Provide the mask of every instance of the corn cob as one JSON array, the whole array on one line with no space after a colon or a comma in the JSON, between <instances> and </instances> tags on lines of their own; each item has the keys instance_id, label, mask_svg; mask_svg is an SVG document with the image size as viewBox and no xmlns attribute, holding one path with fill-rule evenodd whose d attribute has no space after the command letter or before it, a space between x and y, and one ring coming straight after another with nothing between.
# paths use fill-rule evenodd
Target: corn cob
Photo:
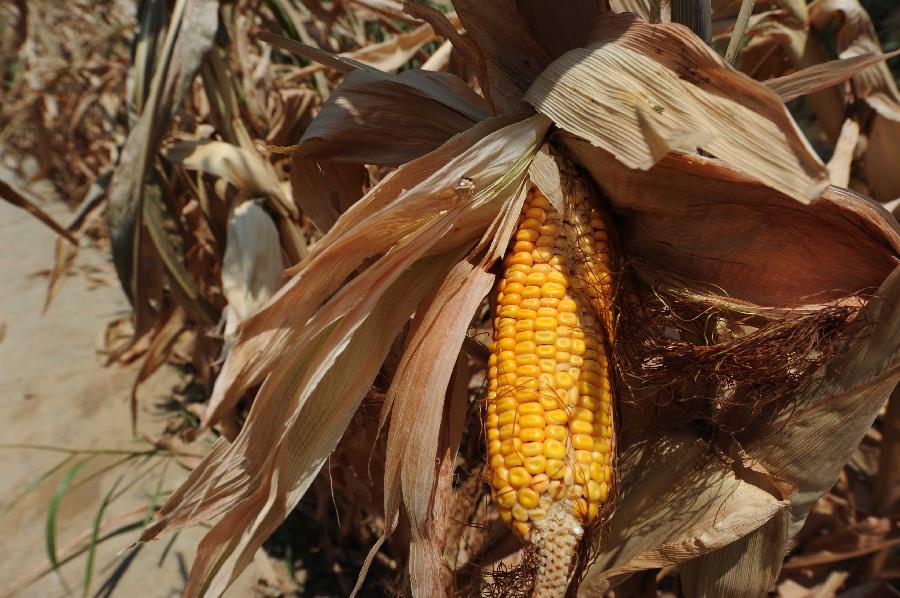
<instances>
[{"instance_id":1,"label":"corn cob","mask_svg":"<svg viewBox=\"0 0 900 598\"><path fill-rule=\"evenodd\" d=\"M563 595L575 550L585 528L599 516L612 494L614 437L612 399L608 352L613 333L612 274L606 219L589 201L587 188L575 178L567 193L563 218L535 186L528 193L497 292L493 340L489 363L486 426L490 484L499 513L521 539L538 546L539 560L536 596Z\"/></svg>"}]
</instances>

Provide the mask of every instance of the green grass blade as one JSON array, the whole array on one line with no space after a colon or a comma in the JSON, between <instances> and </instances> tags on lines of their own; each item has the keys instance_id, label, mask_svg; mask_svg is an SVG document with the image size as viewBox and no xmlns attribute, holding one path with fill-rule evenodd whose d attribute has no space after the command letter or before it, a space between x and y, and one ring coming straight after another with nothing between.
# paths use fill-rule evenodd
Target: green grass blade
<instances>
[{"instance_id":1,"label":"green grass blade","mask_svg":"<svg viewBox=\"0 0 900 598\"><path fill-rule=\"evenodd\" d=\"M116 481L104 497L100 505L96 514L88 547L87 558L82 588L82 598L87 598L89 595L94 568L96 548L99 539L102 520L105 510L115 497L115 491L126 475L122 474Z\"/></svg>"},{"instance_id":2,"label":"green grass blade","mask_svg":"<svg viewBox=\"0 0 900 598\"><path fill-rule=\"evenodd\" d=\"M56 489L49 506L47 519L45 540L48 557L53 571L56 575L67 595L72 592L61 574L57 551L57 515L62 500L79 471L93 457L88 457L77 462L68 470Z\"/></svg>"},{"instance_id":3,"label":"green grass blade","mask_svg":"<svg viewBox=\"0 0 900 598\"><path fill-rule=\"evenodd\" d=\"M3 513L7 512L15 506L21 499L34 490L41 484L71 462L75 457L75 455L69 455L61 461L35 478L26 485L24 489L11 499L3 508Z\"/></svg>"}]
</instances>

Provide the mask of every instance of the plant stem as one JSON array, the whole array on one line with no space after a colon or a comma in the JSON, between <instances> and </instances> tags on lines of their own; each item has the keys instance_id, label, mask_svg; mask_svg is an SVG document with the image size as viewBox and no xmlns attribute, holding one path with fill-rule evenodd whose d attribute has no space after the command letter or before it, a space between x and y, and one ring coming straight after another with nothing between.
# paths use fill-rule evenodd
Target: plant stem
<instances>
[{"instance_id":1,"label":"plant stem","mask_svg":"<svg viewBox=\"0 0 900 598\"><path fill-rule=\"evenodd\" d=\"M672 21L687 26L708 45L711 45L711 9L710 0L672 0L671 4L672 16Z\"/></svg>"},{"instance_id":2,"label":"plant stem","mask_svg":"<svg viewBox=\"0 0 900 598\"><path fill-rule=\"evenodd\" d=\"M755 0L743 0L742 5L733 30L725 56L725 59L729 64L734 65L740 50L742 40L748 26L755 2Z\"/></svg>"}]
</instances>

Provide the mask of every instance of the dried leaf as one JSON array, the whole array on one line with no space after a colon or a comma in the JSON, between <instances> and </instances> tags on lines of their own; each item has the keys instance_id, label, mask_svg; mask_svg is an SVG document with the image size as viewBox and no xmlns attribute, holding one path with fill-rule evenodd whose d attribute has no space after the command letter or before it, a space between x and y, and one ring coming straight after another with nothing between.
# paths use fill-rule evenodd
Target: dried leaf
<instances>
[{"instance_id":1,"label":"dried leaf","mask_svg":"<svg viewBox=\"0 0 900 598\"><path fill-rule=\"evenodd\" d=\"M423 24L407 32L396 35L382 42L374 44L340 55L383 71L395 71L404 65L420 51L424 45L435 39L435 32L429 24ZM320 68L325 68L324 65L316 65Z\"/></svg>"},{"instance_id":2,"label":"dried leaf","mask_svg":"<svg viewBox=\"0 0 900 598\"><path fill-rule=\"evenodd\" d=\"M275 198L284 205L292 205L291 200L286 197L272 166L257 153L222 141L199 140L177 142L165 148L162 153L164 157L188 170L196 170L222 179L252 196L266 195Z\"/></svg>"},{"instance_id":3,"label":"dried leaf","mask_svg":"<svg viewBox=\"0 0 900 598\"><path fill-rule=\"evenodd\" d=\"M434 463L441 425L442 399L472 318L493 284L494 276L489 271L493 263L501 257L511 237L525 198L525 187L509 197L478 245L490 247L484 258L474 267L468 260L461 261L448 274L436 292L419 311L407 346L387 395L382 416L382 423L391 412L391 430L389 434L385 470L385 513L387 522L396 522L402 496L412 528L413 543L422 553L410 562L410 572L415 578L414 592L418 595L433 595L440 580L440 550L434 550L436 541L431 521L435 507L434 495L436 483ZM387 525L385 535L393 533L393 525Z\"/></svg>"},{"instance_id":4,"label":"dried leaf","mask_svg":"<svg viewBox=\"0 0 900 598\"><path fill-rule=\"evenodd\" d=\"M842 127L840 135L836 144L831 158L827 164L829 179L832 185L843 187L849 187L851 168L860 135L860 127L855 119L847 119Z\"/></svg>"},{"instance_id":5,"label":"dried leaf","mask_svg":"<svg viewBox=\"0 0 900 598\"><path fill-rule=\"evenodd\" d=\"M222 264L222 290L228 302L228 307L225 330L226 343L232 338L238 324L249 317L265 304L280 286L283 266L278 232L272 219L263 209L253 202L246 202L237 207L229 219L226 246Z\"/></svg>"},{"instance_id":6,"label":"dried leaf","mask_svg":"<svg viewBox=\"0 0 900 598\"><path fill-rule=\"evenodd\" d=\"M188 269L183 252L173 244L169 238L165 221L168 216L167 207L161 196L162 192L158 184L146 184L143 201L143 218L149 238L154 250L152 267L164 269L171 286L172 291L183 308L197 321L207 325L213 325L219 318L219 311L207 301L196 278ZM143 291L149 297L147 278L141 280L145 287ZM161 294L161 288L156 291Z\"/></svg>"},{"instance_id":7,"label":"dried leaf","mask_svg":"<svg viewBox=\"0 0 900 598\"><path fill-rule=\"evenodd\" d=\"M526 111L530 109L522 100L525 91L531 83L553 59L554 55L539 43L530 27L524 14L534 3L530 2L517 3L512 0L503 0L492 2L483 2L476 0L458 0L453 4L468 35L478 47L486 69L487 85L481 80L484 93L496 111L513 113ZM557 10L558 17L564 15L570 22L584 26L591 21L578 19L576 14ZM571 39L573 46L578 44L579 40Z\"/></svg>"},{"instance_id":8,"label":"dried leaf","mask_svg":"<svg viewBox=\"0 0 900 598\"><path fill-rule=\"evenodd\" d=\"M680 563L729 545L757 529L787 508L787 502L738 477L728 464L709 450L706 444L691 433L672 433L644 446L632 446L623 453L620 469L622 496L608 523L608 536L599 555L589 567L578 594L584 596L600 595L614 577L635 571L658 568Z\"/></svg>"},{"instance_id":9,"label":"dried leaf","mask_svg":"<svg viewBox=\"0 0 900 598\"><path fill-rule=\"evenodd\" d=\"M794 409L768 424L762 429L752 430L752 436L741 441L747 452L773 475L791 482L798 488L791 496L791 536L799 531L812 505L832 487L843 466L847 462L900 379L900 345L896 342L900 335L900 266L896 266L864 308L860 317L871 326L871 333L852 345L851 349L828 367L824 379L805 396L800 398Z\"/></svg>"},{"instance_id":10,"label":"dried leaf","mask_svg":"<svg viewBox=\"0 0 900 598\"><path fill-rule=\"evenodd\" d=\"M535 185L548 199L559 214L566 214L565 197L562 186L561 175L555 160L551 156L548 146L544 145L535 156L529 169L529 177Z\"/></svg>"},{"instance_id":11,"label":"dried leaf","mask_svg":"<svg viewBox=\"0 0 900 598\"><path fill-rule=\"evenodd\" d=\"M63 238L58 238L55 243L54 254L54 263L48 275L48 284L44 304L42 308L42 313L46 314L54 298L61 287L62 283L70 270L78 253L78 247L65 242Z\"/></svg>"},{"instance_id":12,"label":"dried leaf","mask_svg":"<svg viewBox=\"0 0 900 598\"><path fill-rule=\"evenodd\" d=\"M403 3L395 0L349 0L354 4L364 7L378 14L394 19L413 24L417 24L419 21L405 13Z\"/></svg>"},{"instance_id":13,"label":"dried leaf","mask_svg":"<svg viewBox=\"0 0 900 598\"><path fill-rule=\"evenodd\" d=\"M900 92L886 62L880 62L855 74L852 79L854 95L859 99L863 99L876 114L868 130L869 141L863 161L863 170L874 198L880 201L887 201L900 197L900 172L893 166L900 155ZM821 30L826 28L831 21L838 20L835 43L840 58L849 58L871 54L882 54L881 47L873 25L869 16L857 0L819 0L810 7L810 20L813 26Z\"/></svg>"},{"instance_id":14,"label":"dried leaf","mask_svg":"<svg viewBox=\"0 0 900 598\"><path fill-rule=\"evenodd\" d=\"M359 310L327 329L313 341L294 348L288 359L267 379L238 438L230 446L222 439L157 515L153 524L145 531L142 540L153 538L164 530L171 531L224 514L200 544L184 596L219 596L239 576L258 548L301 499L349 424L397 333L419 301L450 263L446 255L419 261L414 267L402 272L383 294L369 296Z\"/></svg>"},{"instance_id":15,"label":"dried leaf","mask_svg":"<svg viewBox=\"0 0 900 598\"><path fill-rule=\"evenodd\" d=\"M113 174L107 191L109 206L107 214L115 266L122 286L129 298L136 303L140 303L135 275L140 253L138 249L139 228L144 188L144 178L171 120L173 111L179 106L213 40L218 24L218 3L214 0L179 0L172 11L165 42L157 64L148 98L140 117L130 132L121 152L118 165Z\"/></svg>"},{"instance_id":16,"label":"dried leaf","mask_svg":"<svg viewBox=\"0 0 900 598\"><path fill-rule=\"evenodd\" d=\"M443 594L443 585L435 572L441 570L440 551L429 558L420 552L427 553L428 539L432 537L431 522L437 470L435 466L446 391L463 339L476 310L493 284L494 275L485 271L483 265L473 266L464 260L451 270L436 293L422 309L422 316L417 316L410 341L388 394L388 400L393 402L385 475L385 513L387 521L394 521L400 505L400 486L411 527L415 549L411 555L410 572L414 577L413 593L418 596L430 596Z\"/></svg>"},{"instance_id":17,"label":"dried leaf","mask_svg":"<svg viewBox=\"0 0 900 598\"><path fill-rule=\"evenodd\" d=\"M403 9L413 16L420 18L429 23L438 34L446 38L453 48L470 67L475 70L478 83L486 97L487 103L491 105L488 86L487 71L480 49L470 36L462 33L458 30L459 23L451 23L447 15L435 8L409 0L405 0Z\"/></svg>"},{"instance_id":18,"label":"dried leaf","mask_svg":"<svg viewBox=\"0 0 900 598\"><path fill-rule=\"evenodd\" d=\"M414 532L410 546L410 578L414 593L420 595L439 595L449 590L450 583L447 568L443 559L446 548L457 549L451 538L452 527L459 524L452 519L452 514L458 451L463 433L469 408L469 382L471 378L466 355L460 354L453 372L445 403L437 454L435 489L431 500L432 506L427 525L419 527L426 533L422 534Z\"/></svg>"},{"instance_id":19,"label":"dried leaf","mask_svg":"<svg viewBox=\"0 0 900 598\"><path fill-rule=\"evenodd\" d=\"M866 150L862 162L862 168L874 198L884 202L900 197L900 171L896 167L897 161L900 154L900 120L889 119L878 113L870 129Z\"/></svg>"},{"instance_id":20,"label":"dried leaf","mask_svg":"<svg viewBox=\"0 0 900 598\"><path fill-rule=\"evenodd\" d=\"M455 137L436 151L405 165L383 180L339 219L309 258L290 272L293 277L265 307L242 326L241 337L224 366L210 400L207 421L215 421L217 412L232 405L247 388L262 381L264 375L278 359L278 347L295 346L304 329L304 325L323 301L334 293L351 273L368 258L385 251L406 235L434 220L440 212L452 206L460 181L469 180L475 185L473 199L463 200L464 214L453 234L444 240L435 239L434 252L455 248L481 231L499 205L489 189L505 177L517 162L530 157L540 142L549 123L542 117L534 117L515 123L508 117L499 117L484 122ZM290 310L279 309L282 304L291 306Z\"/></svg>"},{"instance_id":21,"label":"dried leaf","mask_svg":"<svg viewBox=\"0 0 900 598\"><path fill-rule=\"evenodd\" d=\"M166 361L175 343L185 329L185 312L177 306L170 311L168 316L159 320L159 327L147 349L145 357L140 370L135 378L132 388L130 406L132 433L136 432L137 426L138 404L138 392L140 385L162 366Z\"/></svg>"},{"instance_id":22,"label":"dried leaf","mask_svg":"<svg viewBox=\"0 0 900 598\"><path fill-rule=\"evenodd\" d=\"M304 215L310 219L321 232L327 233L339 217L336 198L318 164L315 160L295 156L291 157L291 169L290 174L293 199Z\"/></svg>"},{"instance_id":23,"label":"dried leaf","mask_svg":"<svg viewBox=\"0 0 900 598\"><path fill-rule=\"evenodd\" d=\"M877 514L886 515L893 512L900 501L900 384L897 385L891 396L883 421L884 429L875 488L873 494Z\"/></svg>"},{"instance_id":24,"label":"dried leaf","mask_svg":"<svg viewBox=\"0 0 900 598\"><path fill-rule=\"evenodd\" d=\"M355 70L362 70L373 77L388 81L397 81L399 76L409 86L417 90L424 96L442 102L452 109L470 118L474 121L482 120L486 115L481 108L482 100L464 84L457 81L452 82L447 78L440 79L432 76L437 74L414 70L397 76L382 71L354 60L333 54L311 46L297 42L270 32L259 32L259 38L285 50L299 55L312 61L320 63L342 73L349 73ZM458 93L448 93L449 88Z\"/></svg>"},{"instance_id":25,"label":"dried leaf","mask_svg":"<svg viewBox=\"0 0 900 598\"><path fill-rule=\"evenodd\" d=\"M659 8L660 0L610 0L610 6L613 12L618 13L634 13L638 15L645 21L650 22L659 22L658 18L654 18L654 12L659 13Z\"/></svg>"},{"instance_id":26,"label":"dried leaf","mask_svg":"<svg viewBox=\"0 0 900 598\"><path fill-rule=\"evenodd\" d=\"M600 11L599 3L589 0L568 0L563 10L558 4L544 2L540 0L482 2L477 0L457 0L453 4L468 35L478 46L484 63L487 82L481 81L482 90L496 111L512 113L528 111L530 107L522 100L525 92L542 71L560 54L584 44L595 25Z\"/></svg>"},{"instance_id":27,"label":"dried leaf","mask_svg":"<svg viewBox=\"0 0 900 598\"><path fill-rule=\"evenodd\" d=\"M900 50L887 54L865 54L836 60L814 65L784 76L765 81L765 85L773 91L786 103L801 96L819 91L846 81L861 71L900 54Z\"/></svg>"},{"instance_id":28,"label":"dried leaf","mask_svg":"<svg viewBox=\"0 0 900 598\"><path fill-rule=\"evenodd\" d=\"M77 247L78 243L71 233L59 224L38 206L34 198L29 199L27 191L18 188L11 174L4 168L0 167L0 197L12 204L25 210L34 216L71 244Z\"/></svg>"},{"instance_id":29,"label":"dried leaf","mask_svg":"<svg viewBox=\"0 0 900 598\"><path fill-rule=\"evenodd\" d=\"M732 544L680 565L679 572L683 590L688 597L725 598L738 595L750 597L768 595L777 582L784 557L788 547L788 519L786 511L781 511L764 525Z\"/></svg>"},{"instance_id":30,"label":"dried leaf","mask_svg":"<svg viewBox=\"0 0 900 598\"><path fill-rule=\"evenodd\" d=\"M686 148L703 138L702 147L732 166L805 204L819 196L827 183L827 173L783 105L767 88L723 64L720 58L686 29L671 24L649 25L630 15L607 15L601 18L590 47L571 51L548 67L527 93L526 100L562 128L613 154L616 158L631 168L649 169L670 149Z\"/></svg>"},{"instance_id":31,"label":"dried leaf","mask_svg":"<svg viewBox=\"0 0 900 598\"><path fill-rule=\"evenodd\" d=\"M454 75L420 71L407 71L391 80L360 70L348 74L342 83L334 92L304 134L300 144L289 151L296 157L346 161L360 163L398 165L419 157L437 148L452 136L467 129L486 115L477 99ZM466 112L459 112L451 106L463 102L467 107Z\"/></svg>"},{"instance_id":32,"label":"dried leaf","mask_svg":"<svg viewBox=\"0 0 900 598\"><path fill-rule=\"evenodd\" d=\"M638 271L647 267L653 279L662 271L677 278L682 285L718 292L739 301L770 307L792 307L841 299L864 289L876 289L892 270L900 252L900 225L875 203L844 189L829 187L817 202L804 206L714 160L684 153L672 153L647 172L629 169L603 151L582 140L566 136L566 144L610 200L613 207L624 214L617 226L625 251Z\"/></svg>"}]
</instances>

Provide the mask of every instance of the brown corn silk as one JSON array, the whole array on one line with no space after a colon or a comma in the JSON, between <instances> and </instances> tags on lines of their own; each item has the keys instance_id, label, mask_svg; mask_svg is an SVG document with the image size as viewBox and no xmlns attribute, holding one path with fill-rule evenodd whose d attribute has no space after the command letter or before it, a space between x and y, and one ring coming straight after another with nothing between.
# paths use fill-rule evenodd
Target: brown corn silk
<instances>
[{"instance_id":1,"label":"brown corn silk","mask_svg":"<svg viewBox=\"0 0 900 598\"><path fill-rule=\"evenodd\" d=\"M583 180L564 171L564 214L560 213L537 187L530 188L497 288L493 341L489 360L486 426L489 464L489 480L499 513L519 538L538 547L538 563L535 596L559 596L566 590L579 540L604 515L613 495L615 446L610 361L613 332L613 280L608 223Z\"/></svg>"}]
</instances>

